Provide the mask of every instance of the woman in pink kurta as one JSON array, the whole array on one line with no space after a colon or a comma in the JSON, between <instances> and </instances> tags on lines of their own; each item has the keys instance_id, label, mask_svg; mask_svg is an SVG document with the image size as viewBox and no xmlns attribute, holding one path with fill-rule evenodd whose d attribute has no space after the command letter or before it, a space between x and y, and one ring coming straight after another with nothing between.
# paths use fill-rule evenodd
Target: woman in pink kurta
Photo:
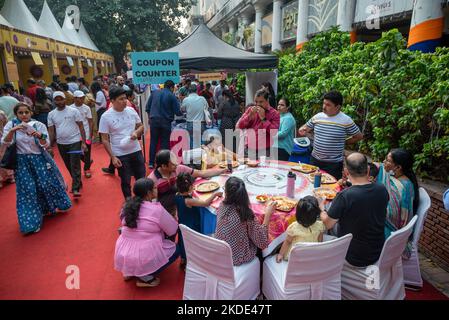
<instances>
[{"instance_id":1,"label":"woman in pink kurta","mask_svg":"<svg viewBox=\"0 0 449 320\"><path fill-rule=\"evenodd\" d=\"M115 269L123 274L126 280L135 277L139 278L136 284L139 287L153 287L158 285L161 281L155 277L179 257L179 250L175 243L166 239L166 236L172 236L176 234L178 229L178 222L157 202L152 202L157 196L157 190L153 181L149 179L139 179L134 186L134 190L135 197L127 201L123 209L122 216L122 232L116 244L115 255Z\"/></svg>"}]
</instances>

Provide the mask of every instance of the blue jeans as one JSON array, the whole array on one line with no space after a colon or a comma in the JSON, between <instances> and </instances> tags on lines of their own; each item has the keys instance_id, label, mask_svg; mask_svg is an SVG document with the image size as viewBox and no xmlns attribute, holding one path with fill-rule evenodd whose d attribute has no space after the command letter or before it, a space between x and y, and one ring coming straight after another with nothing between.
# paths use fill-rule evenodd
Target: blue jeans
<instances>
[{"instance_id":1,"label":"blue jeans","mask_svg":"<svg viewBox=\"0 0 449 320\"><path fill-rule=\"evenodd\" d=\"M173 263L177 260L180 255L180 249L178 245L176 245L176 249L173 255L170 257L168 263L163 266L155 272L149 275L141 277L139 277L139 279L145 282L151 281L152 279L163 271L167 268Z\"/></svg>"}]
</instances>

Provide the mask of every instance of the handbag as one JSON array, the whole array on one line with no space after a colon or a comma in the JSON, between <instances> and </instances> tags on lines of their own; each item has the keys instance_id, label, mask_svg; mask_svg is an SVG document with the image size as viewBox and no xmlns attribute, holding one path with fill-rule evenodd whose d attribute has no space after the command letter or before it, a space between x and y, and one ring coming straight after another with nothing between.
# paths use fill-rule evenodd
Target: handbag
<instances>
[{"instance_id":1,"label":"handbag","mask_svg":"<svg viewBox=\"0 0 449 320\"><path fill-rule=\"evenodd\" d=\"M16 138L16 134L14 134L14 139L12 143L6 150L3 157L0 162L0 168L11 170L16 170L17 168L17 153ZM14 126L14 121L13 123L13 128Z\"/></svg>"}]
</instances>

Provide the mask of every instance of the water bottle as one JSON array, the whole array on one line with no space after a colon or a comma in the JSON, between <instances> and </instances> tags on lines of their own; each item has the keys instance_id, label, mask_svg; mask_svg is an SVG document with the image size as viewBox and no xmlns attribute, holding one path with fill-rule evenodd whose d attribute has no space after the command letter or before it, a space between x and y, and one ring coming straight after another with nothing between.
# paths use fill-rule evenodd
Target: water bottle
<instances>
[{"instance_id":1,"label":"water bottle","mask_svg":"<svg viewBox=\"0 0 449 320\"><path fill-rule=\"evenodd\" d=\"M287 188L287 197L293 199L295 198L295 183L297 176L291 170L288 175Z\"/></svg>"},{"instance_id":2,"label":"water bottle","mask_svg":"<svg viewBox=\"0 0 449 320\"><path fill-rule=\"evenodd\" d=\"M233 161L228 159L227 161L228 171L232 174L233 172Z\"/></svg>"},{"instance_id":3,"label":"water bottle","mask_svg":"<svg viewBox=\"0 0 449 320\"><path fill-rule=\"evenodd\" d=\"M322 175L320 171L319 171L315 174L314 181L314 188L318 188L322 186L321 185Z\"/></svg>"}]
</instances>

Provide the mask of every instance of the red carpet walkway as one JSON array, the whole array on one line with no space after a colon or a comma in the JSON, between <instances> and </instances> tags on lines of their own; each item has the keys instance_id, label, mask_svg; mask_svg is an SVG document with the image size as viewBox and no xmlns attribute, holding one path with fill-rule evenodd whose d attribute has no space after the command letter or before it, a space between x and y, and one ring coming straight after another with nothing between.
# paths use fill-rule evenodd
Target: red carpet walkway
<instances>
[{"instance_id":1,"label":"red carpet walkway","mask_svg":"<svg viewBox=\"0 0 449 320\"><path fill-rule=\"evenodd\" d=\"M101 167L108 165L109 161L101 145L93 145L93 178L89 180L84 179L83 197L76 202L72 211L52 218L45 218L43 228L39 234L25 237L19 233L15 205L15 188L13 184L0 190L0 208L2 219L0 227L0 299L56 299L71 300L75 299L92 300L104 299L111 300L121 299L140 300L145 299L154 300L158 299L171 300L182 299L184 276L177 263L161 274L161 285L155 288L145 289L136 288L134 281L124 282L121 275L113 269L113 259L115 243L118 236L117 229L120 224L118 216L123 200L118 176L106 176L101 173ZM66 268L73 265L80 268L80 290L67 290L66 285ZM427 284L421 293L407 292L407 299L442 299L446 297ZM57 161L67 182L67 172L58 156Z\"/></svg>"}]
</instances>

